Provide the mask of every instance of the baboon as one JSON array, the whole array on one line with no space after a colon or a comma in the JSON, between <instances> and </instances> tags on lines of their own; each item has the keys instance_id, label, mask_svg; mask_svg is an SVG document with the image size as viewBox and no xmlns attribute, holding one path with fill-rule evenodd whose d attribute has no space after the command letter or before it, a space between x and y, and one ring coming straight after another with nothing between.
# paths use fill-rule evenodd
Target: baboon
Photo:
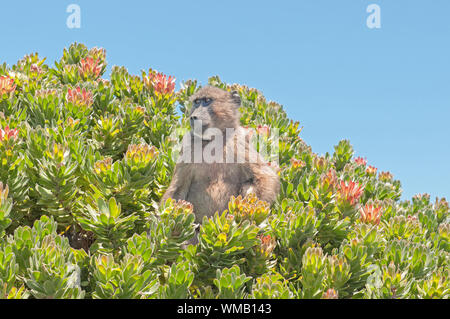
<instances>
[{"instance_id":1,"label":"baboon","mask_svg":"<svg viewBox=\"0 0 450 319\"><path fill-rule=\"evenodd\" d=\"M280 186L279 177L274 168L267 163L251 144L245 129L239 123L239 108L241 104L240 96L236 91L229 92L216 87L206 86L198 90L191 98L192 106L189 115L191 130L184 138L182 153L183 161L177 161L171 183L162 198L163 203L168 197L178 200L185 200L193 204L196 223L201 223L204 216L213 216L217 211L221 213L228 208L228 203L231 196L245 195L253 191L259 199L272 203L277 197ZM210 150L214 161L204 159L199 161L196 156ZM190 149L185 147L190 145Z\"/></svg>"}]
</instances>

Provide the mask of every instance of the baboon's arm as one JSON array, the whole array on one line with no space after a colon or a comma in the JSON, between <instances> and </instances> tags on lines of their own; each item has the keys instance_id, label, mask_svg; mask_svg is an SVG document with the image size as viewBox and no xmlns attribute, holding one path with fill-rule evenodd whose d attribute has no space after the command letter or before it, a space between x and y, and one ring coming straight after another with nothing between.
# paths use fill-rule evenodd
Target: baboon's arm
<instances>
[{"instance_id":1,"label":"baboon's arm","mask_svg":"<svg viewBox=\"0 0 450 319\"><path fill-rule=\"evenodd\" d=\"M172 180L168 188L165 193L161 199L161 203L164 203L168 198L172 198L176 200L185 200L189 190L191 184L192 178L191 169L189 169L187 165L181 165L176 166Z\"/></svg>"},{"instance_id":2,"label":"baboon's arm","mask_svg":"<svg viewBox=\"0 0 450 319\"><path fill-rule=\"evenodd\" d=\"M244 189L248 192L253 191L257 196L260 199L271 203L276 200L277 196L279 192L280 185L279 178L277 174L271 167L266 164L250 164L249 167L251 171L252 175L252 180L244 185Z\"/></svg>"}]
</instances>

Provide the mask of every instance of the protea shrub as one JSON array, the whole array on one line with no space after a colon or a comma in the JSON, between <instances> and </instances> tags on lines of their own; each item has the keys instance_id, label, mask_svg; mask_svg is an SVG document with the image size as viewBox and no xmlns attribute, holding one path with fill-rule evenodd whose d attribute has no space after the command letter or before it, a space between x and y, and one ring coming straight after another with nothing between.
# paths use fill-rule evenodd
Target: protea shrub
<instances>
[{"instance_id":1,"label":"protea shrub","mask_svg":"<svg viewBox=\"0 0 450 319\"><path fill-rule=\"evenodd\" d=\"M139 75L130 74L125 67L114 66L106 79L106 50L75 43L63 50L61 59L50 66L36 53L27 55L12 66L0 65L0 298L385 298L450 298L449 259L450 240L449 203L443 198L432 199L428 194L420 194L409 200L401 200L401 184L390 171L380 171L363 156L354 157L355 152L349 140L339 141L332 152L320 156L302 139L300 122L289 119L281 104L267 100L259 90L242 85L225 83L217 76L210 77L207 84L239 93L242 101L240 122L257 141L259 149L276 144L277 157L268 159L282 181L278 199L271 206L253 194L232 197L226 210L220 211L196 225L193 205L187 202L171 200L161 203L160 199L171 180L176 161L175 150L189 124L190 97L202 86L195 80L187 80L178 86L175 77L150 68Z\"/></svg>"}]
</instances>

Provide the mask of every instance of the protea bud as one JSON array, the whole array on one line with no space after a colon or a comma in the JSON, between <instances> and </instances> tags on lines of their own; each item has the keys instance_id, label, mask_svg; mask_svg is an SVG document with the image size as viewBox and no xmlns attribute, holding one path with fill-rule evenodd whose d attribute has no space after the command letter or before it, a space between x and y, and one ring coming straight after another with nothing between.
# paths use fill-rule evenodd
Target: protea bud
<instances>
[{"instance_id":1,"label":"protea bud","mask_svg":"<svg viewBox=\"0 0 450 319\"><path fill-rule=\"evenodd\" d=\"M172 216L175 217L179 215L183 215L188 214L193 212L193 206L191 203L184 200L179 200L175 202L174 205L172 212Z\"/></svg>"},{"instance_id":2,"label":"protea bud","mask_svg":"<svg viewBox=\"0 0 450 319\"><path fill-rule=\"evenodd\" d=\"M258 237L261 243L260 248L261 253L265 256L267 257L271 255L273 251L276 246L276 242L275 238L269 235L263 236L265 235L263 235L258 236Z\"/></svg>"},{"instance_id":3,"label":"protea bud","mask_svg":"<svg viewBox=\"0 0 450 319\"><path fill-rule=\"evenodd\" d=\"M290 160L292 167L296 169L297 168L302 168L306 166L306 163L301 160L293 158L290 159Z\"/></svg>"},{"instance_id":4,"label":"protea bud","mask_svg":"<svg viewBox=\"0 0 450 319\"><path fill-rule=\"evenodd\" d=\"M30 65L30 73L35 76L42 74L43 72L42 68L38 65L34 63Z\"/></svg>"},{"instance_id":5,"label":"protea bud","mask_svg":"<svg viewBox=\"0 0 450 319\"><path fill-rule=\"evenodd\" d=\"M320 172L323 172L326 167L328 166L328 162L326 158L322 156L315 156L313 160L313 164L316 169Z\"/></svg>"},{"instance_id":6,"label":"protea bud","mask_svg":"<svg viewBox=\"0 0 450 319\"><path fill-rule=\"evenodd\" d=\"M366 173L371 176L376 176L377 170L377 168L373 166L371 166L369 165L366 169Z\"/></svg>"},{"instance_id":7,"label":"protea bud","mask_svg":"<svg viewBox=\"0 0 450 319\"><path fill-rule=\"evenodd\" d=\"M322 295L322 299L338 299L338 292L332 288L330 288Z\"/></svg>"},{"instance_id":8,"label":"protea bud","mask_svg":"<svg viewBox=\"0 0 450 319\"><path fill-rule=\"evenodd\" d=\"M4 95L10 96L15 90L16 88L16 86L14 83L14 79L8 76L0 76L0 98L1 100Z\"/></svg>"},{"instance_id":9,"label":"protea bud","mask_svg":"<svg viewBox=\"0 0 450 319\"><path fill-rule=\"evenodd\" d=\"M94 165L95 172L98 174L105 172L111 169L112 165L112 158L110 157L106 157L105 159L97 161Z\"/></svg>"},{"instance_id":10,"label":"protea bud","mask_svg":"<svg viewBox=\"0 0 450 319\"><path fill-rule=\"evenodd\" d=\"M4 203L6 203L8 197L9 189L8 185L5 184L4 186L0 180L0 209Z\"/></svg>"},{"instance_id":11,"label":"protea bud","mask_svg":"<svg viewBox=\"0 0 450 319\"><path fill-rule=\"evenodd\" d=\"M140 106L136 106L134 109L134 111L135 111L141 114L144 114L146 110L144 107Z\"/></svg>"},{"instance_id":12,"label":"protea bud","mask_svg":"<svg viewBox=\"0 0 450 319\"><path fill-rule=\"evenodd\" d=\"M320 184L323 190L327 192L330 191L334 191L338 184L338 183L335 170L334 169L330 169L326 174L322 174L320 178Z\"/></svg>"},{"instance_id":13,"label":"protea bud","mask_svg":"<svg viewBox=\"0 0 450 319\"><path fill-rule=\"evenodd\" d=\"M99 60L94 59L90 57L85 57L87 58L82 59L78 68L79 73L83 80L84 79L91 79L95 80L96 79L100 76L103 69L103 64L101 64Z\"/></svg>"},{"instance_id":14,"label":"protea bud","mask_svg":"<svg viewBox=\"0 0 450 319\"><path fill-rule=\"evenodd\" d=\"M54 162L61 163L65 160L64 159L69 155L69 150L64 147L64 146L58 143L53 143L53 148L49 150L46 151L46 153L47 157L52 159L56 161Z\"/></svg>"},{"instance_id":15,"label":"protea bud","mask_svg":"<svg viewBox=\"0 0 450 319\"><path fill-rule=\"evenodd\" d=\"M58 91L55 89L39 89L41 90L36 90L35 95L35 97L45 99L45 98L58 96Z\"/></svg>"},{"instance_id":16,"label":"protea bud","mask_svg":"<svg viewBox=\"0 0 450 319\"><path fill-rule=\"evenodd\" d=\"M315 247L308 247L305 252L302 259L303 264L303 268L311 271L311 273L316 273L320 270L322 270L325 264L325 259L322 248L319 246Z\"/></svg>"},{"instance_id":17,"label":"protea bud","mask_svg":"<svg viewBox=\"0 0 450 319\"><path fill-rule=\"evenodd\" d=\"M367 162L368 161L364 158L360 157L356 157L354 160L354 161L357 165L366 166Z\"/></svg>"},{"instance_id":18,"label":"protea bud","mask_svg":"<svg viewBox=\"0 0 450 319\"><path fill-rule=\"evenodd\" d=\"M137 167L145 166L153 159L158 155L158 149L154 146L150 146L146 144L130 144L126 153L125 158L126 163L131 166L139 166Z\"/></svg>"},{"instance_id":19,"label":"protea bud","mask_svg":"<svg viewBox=\"0 0 450 319\"><path fill-rule=\"evenodd\" d=\"M171 76L168 76L154 70L150 69L148 75L143 77L143 82L146 87L152 90L160 95L171 95L174 93L175 85L175 78Z\"/></svg>"},{"instance_id":20,"label":"protea bud","mask_svg":"<svg viewBox=\"0 0 450 319\"><path fill-rule=\"evenodd\" d=\"M76 126L80 123L80 120L78 119L74 120L72 117L68 117L66 121L66 125L73 129Z\"/></svg>"},{"instance_id":21,"label":"protea bud","mask_svg":"<svg viewBox=\"0 0 450 319\"><path fill-rule=\"evenodd\" d=\"M379 180L384 181L384 182L391 181L393 177L393 176L390 172L386 171L387 172L380 172L379 175Z\"/></svg>"},{"instance_id":22,"label":"protea bud","mask_svg":"<svg viewBox=\"0 0 450 319\"><path fill-rule=\"evenodd\" d=\"M104 48L100 48L94 47L89 50L88 57L89 57L97 61L102 64L106 61L106 51Z\"/></svg>"},{"instance_id":23,"label":"protea bud","mask_svg":"<svg viewBox=\"0 0 450 319\"><path fill-rule=\"evenodd\" d=\"M382 209L381 205L379 205L369 204L369 203L364 206L360 208L360 220L364 223L369 223L374 225L378 225L379 224L382 213Z\"/></svg>"},{"instance_id":24,"label":"protea bud","mask_svg":"<svg viewBox=\"0 0 450 319\"><path fill-rule=\"evenodd\" d=\"M18 135L18 130L16 129L10 129L7 125L4 129L0 128L0 142L6 142L11 139L14 140L16 140Z\"/></svg>"},{"instance_id":25,"label":"protea bud","mask_svg":"<svg viewBox=\"0 0 450 319\"><path fill-rule=\"evenodd\" d=\"M359 185L359 183L352 181L341 181L338 185L337 193L338 199L343 201L351 205L355 205L363 194L364 188L363 186Z\"/></svg>"},{"instance_id":26,"label":"protea bud","mask_svg":"<svg viewBox=\"0 0 450 319\"><path fill-rule=\"evenodd\" d=\"M260 136L261 135L265 137L269 137L270 133L270 127L267 125L258 125L257 128L257 132Z\"/></svg>"},{"instance_id":27,"label":"protea bud","mask_svg":"<svg viewBox=\"0 0 450 319\"><path fill-rule=\"evenodd\" d=\"M231 197L228 206L229 214L234 216L234 220L238 223L242 221L247 220L254 221L258 225L266 219L270 212L270 204L267 202L259 200L254 193L250 193L243 198L240 194L238 197Z\"/></svg>"},{"instance_id":28,"label":"protea bud","mask_svg":"<svg viewBox=\"0 0 450 319\"><path fill-rule=\"evenodd\" d=\"M78 87L74 89L68 89L68 91L66 97L67 102L71 103L77 106L88 107L92 105L93 103L93 93L83 88Z\"/></svg>"}]
</instances>

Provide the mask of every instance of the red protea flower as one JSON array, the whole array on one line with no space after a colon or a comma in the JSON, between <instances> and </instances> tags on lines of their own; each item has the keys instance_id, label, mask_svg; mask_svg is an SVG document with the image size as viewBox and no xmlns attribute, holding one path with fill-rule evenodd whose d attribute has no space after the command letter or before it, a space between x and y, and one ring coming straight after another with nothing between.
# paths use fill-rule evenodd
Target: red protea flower
<instances>
[{"instance_id":1,"label":"red protea flower","mask_svg":"<svg viewBox=\"0 0 450 319\"><path fill-rule=\"evenodd\" d=\"M83 88L78 87L74 89L68 89L68 94L67 92L66 99L67 101L79 106L83 106L87 107L93 104L93 93Z\"/></svg>"},{"instance_id":2,"label":"red protea flower","mask_svg":"<svg viewBox=\"0 0 450 319\"><path fill-rule=\"evenodd\" d=\"M174 91L175 87L175 78L172 76L168 76L162 73L150 69L148 76L144 76L143 80L145 86L152 89L156 92L161 95L172 95Z\"/></svg>"},{"instance_id":3,"label":"red protea flower","mask_svg":"<svg viewBox=\"0 0 450 319\"><path fill-rule=\"evenodd\" d=\"M374 225L378 225L379 224L382 213L381 209L383 208L379 205L370 204L366 204L366 205L360 208L360 220L365 223L369 223Z\"/></svg>"},{"instance_id":4,"label":"red protea flower","mask_svg":"<svg viewBox=\"0 0 450 319\"><path fill-rule=\"evenodd\" d=\"M367 160L366 159L361 157L358 157L354 159L354 162L358 165L366 166L367 162Z\"/></svg>"},{"instance_id":5,"label":"red protea flower","mask_svg":"<svg viewBox=\"0 0 450 319\"><path fill-rule=\"evenodd\" d=\"M354 206L362 195L364 190L364 187L359 185L360 184L352 181L340 181L339 186L337 192L338 198L343 200L348 203Z\"/></svg>"},{"instance_id":6,"label":"red protea flower","mask_svg":"<svg viewBox=\"0 0 450 319\"><path fill-rule=\"evenodd\" d=\"M81 59L80 64L79 68L78 66L79 73L83 79L89 79L87 78L97 79L100 75L101 72L103 68L103 64L99 63L99 60L91 58L92 57L86 57L85 59Z\"/></svg>"},{"instance_id":7,"label":"red protea flower","mask_svg":"<svg viewBox=\"0 0 450 319\"><path fill-rule=\"evenodd\" d=\"M14 83L14 79L9 77L10 76L0 76L0 97L6 94L8 95L15 91L16 86Z\"/></svg>"},{"instance_id":8,"label":"red protea flower","mask_svg":"<svg viewBox=\"0 0 450 319\"><path fill-rule=\"evenodd\" d=\"M0 128L0 141L6 141L10 139L16 139L18 135L18 130L16 129L10 129L7 125L4 129Z\"/></svg>"},{"instance_id":9,"label":"red protea flower","mask_svg":"<svg viewBox=\"0 0 450 319\"><path fill-rule=\"evenodd\" d=\"M371 166L369 165L366 169L366 173L372 176L375 176L377 172L377 168L373 166Z\"/></svg>"}]
</instances>

